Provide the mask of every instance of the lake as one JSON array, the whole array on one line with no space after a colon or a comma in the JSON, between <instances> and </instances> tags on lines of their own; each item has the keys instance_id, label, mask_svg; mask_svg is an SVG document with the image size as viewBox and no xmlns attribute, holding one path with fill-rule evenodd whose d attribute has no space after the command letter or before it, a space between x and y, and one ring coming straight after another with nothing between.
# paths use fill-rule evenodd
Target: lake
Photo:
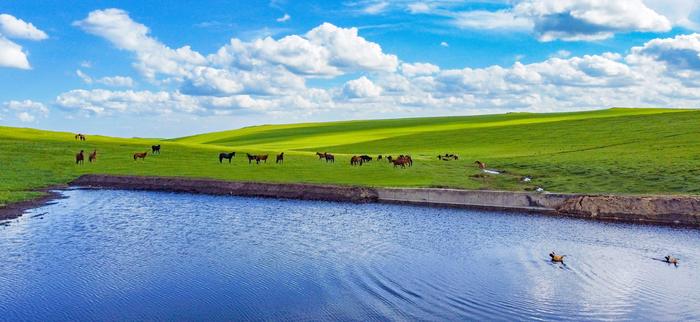
<instances>
[{"instance_id":1,"label":"lake","mask_svg":"<svg viewBox=\"0 0 700 322\"><path fill-rule=\"evenodd\" d=\"M358 204L181 194L156 192L76 189L61 192L67 197L0 225L0 320L480 320L592 320L609 319L700 320L700 230L602 222L524 214L377 204ZM551 250L568 255L565 265L550 263L548 255ZM682 260L677 268L655 259L671 253Z\"/></svg>"}]
</instances>

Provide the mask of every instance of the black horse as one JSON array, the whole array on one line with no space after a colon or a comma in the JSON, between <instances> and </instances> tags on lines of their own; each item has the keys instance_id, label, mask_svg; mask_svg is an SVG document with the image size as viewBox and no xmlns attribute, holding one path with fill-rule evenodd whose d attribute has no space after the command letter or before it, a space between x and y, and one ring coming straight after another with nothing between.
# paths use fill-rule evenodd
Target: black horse
<instances>
[{"instance_id":1,"label":"black horse","mask_svg":"<svg viewBox=\"0 0 700 322\"><path fill-rule=\"evenodd\" d=\"M235 152L230 152L232 153L220 153L219 156L219 160L221 164L223 159L228 159L229 163L231 163L232 158L236 157L235 156Z\"/></svg>"},{"instance_id":2,"label":"black horse","mask_svg":"<svg viewBox=\"0 0 700 322\"><path fill-rule=\"evenodd\" d=\"M161 145L152 145L152 154L160 154Z\"/></svg>"},{"instance_id":3,"label":"black horse","mask_svg":"<svg viewBox=\"0 0 700 322\"><path fill-rule=\"evenodd\" d=\"M360 157L363 161L363 163L366 163L372 160L372 157L371 157L367 155L361 155Z\"/></svg>"}]
</instances>

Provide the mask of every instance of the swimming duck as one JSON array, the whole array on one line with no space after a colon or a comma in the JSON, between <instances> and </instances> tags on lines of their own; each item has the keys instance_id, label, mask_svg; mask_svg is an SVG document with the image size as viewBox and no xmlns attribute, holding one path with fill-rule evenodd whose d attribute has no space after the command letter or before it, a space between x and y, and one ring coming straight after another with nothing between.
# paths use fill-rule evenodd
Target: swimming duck
<instances>
[{"instance_id":1,"label":"swimming duck","mask_svg":"<svg viewBox=\"0 0 700 322\"><path fill-rule=\"evenodd\" d=\"M551 257L551 261L554 262L559 262L563 263L564 261L564 257L566 257L566 255L558 255L553 251L548 255Z\"/></svg>"},{"instance_id":2,"label":"swimming duck","mask_svg":"<svg viewBox=\"0 0 700 322\"><path fill-rule=\"evenodd\" d=\"M672 256L668 255L664 257L665 261L665 262L676 265L677 266L679 261L678 259Z\"/></svg>"}]
</instances>

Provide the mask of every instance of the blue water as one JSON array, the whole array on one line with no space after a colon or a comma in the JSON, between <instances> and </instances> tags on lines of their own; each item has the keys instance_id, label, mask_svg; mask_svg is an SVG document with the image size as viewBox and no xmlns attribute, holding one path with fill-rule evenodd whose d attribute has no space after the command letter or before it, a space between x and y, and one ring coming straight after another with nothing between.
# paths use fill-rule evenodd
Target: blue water
<instances>
[{"instance_id":1,"label":"blue water","mask_svg":"<svg viewBox=\"0 0 700 322\"><path fill-rule=\"evenodd\" d=\"M0 224L0 320L417 320L586 320L611 319L700 320L700 230L606 223L532 215L372 204L362 205L338 203L105 190L70 190L57 203L35 209L21 218ZM547 254L553 250L569 255L565 265L549 263ZM670 253L682 259L678 268L653 259Z\"/></svg>"}]
</instances>

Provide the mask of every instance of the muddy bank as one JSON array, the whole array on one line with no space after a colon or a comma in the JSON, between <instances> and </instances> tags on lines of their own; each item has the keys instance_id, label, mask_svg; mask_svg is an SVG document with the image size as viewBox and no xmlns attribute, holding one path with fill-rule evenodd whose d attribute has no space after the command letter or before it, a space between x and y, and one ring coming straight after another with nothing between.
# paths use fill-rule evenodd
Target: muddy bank
<instances>
[{"instance_id":1,"label":"muddy bank","mask_svg":"<svg viewBox=\"0 0 700 322\"><path fill-rule=\"evenodd\" d=\"M206 179L130 176L94 175L84 175L73 181L69 185L90 188L102 188L162 191L207 194L333 201L361 203L381 202L386 203L401 203L428 206L452 207L534 212L550 215L614 221L691 226L700 227L700 196L638 196L588 195L494 191L481 191L453 189L413 188L376 188L307 184L240 182ZM17 217L26 209L40 206L55 196L55 194L31 201L13 204L0 210L0 219Z\"/></svg>"},{"instance_id":2,"label":"muddy bank","mask_svg":"<svg viewBox=\"0 0 700 322\"><path fill-rule=\"evenodd\" d=\"M7 204L3 206L0 206L0 221L14 219L23 215L27 210L40 207L62 196L60 194L51 190L66 188L66 186L54 186L54 187L38 190L44 194L36 198L24 201Z\"/></svg>"},{"instance_id":3,"label":"muddy bank","mask_svg":"<svg viewBox=\"0 0 700 322\"><path fill-rule=\"evenodd\" d=\"M559 213L580 217L608 220L619 220L666 224L680 224L700 227L700 198L689 196L573 196L557 207Z\"/></svg>"},{"instance_id":4,"label":"muddy bank","mask_svg":"<svg viewBox=\"0 0 700 322\"><path fill-rule=\"evenodd\" d=\"M377 202L377 194L375 190L361 187L301 184L241 182L224 181L220 180L162 177L122 176L100 175L84 175L70 183L70 185L86 187L160 191L179 192L205 194L247 196L310 200L319 200L364 203L365 202Z\"/></svg>"}]
</instances>

